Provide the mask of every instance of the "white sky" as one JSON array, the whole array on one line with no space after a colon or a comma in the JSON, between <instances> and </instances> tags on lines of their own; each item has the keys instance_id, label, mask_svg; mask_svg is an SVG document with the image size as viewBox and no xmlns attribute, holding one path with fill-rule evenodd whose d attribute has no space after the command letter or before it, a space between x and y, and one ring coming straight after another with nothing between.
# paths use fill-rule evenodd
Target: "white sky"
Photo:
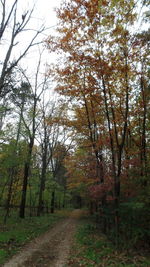
<instances>
[{"instance_id":1,"label":"white sky","mask_svg":"<svg viewBox=\"0 0 150 267\"><path fill-rule=\"evenodd\" d=\"M61 1L62 0L36 0L35 9L36 9L35 12L37 13L37 17L38 17L46 21L46 24L52 26L56 24L56 15L54 9L54 8L59 6ZM30 0L31 3L32 0Z\"/></svg>"},{"instance_id":2,"label":"white sky","mask_svg":"<svg viewBox=\"0 0 150 267\"><path fill-rule=\"evenodd\" d=\"M18 23L22 21L22 15L28 10L30 11L33 7L34 6L35 6L34 11L30 20L26 28L30 29L34 29L32 30L34 31L26 31L19 34L16 40L18 43L14 48L13 52L10 59L17 58L19 54L20 55L22 50L23 52L26 47L27 47L30 41L36 32L34 30L36 30L40 29L41 25L45 25L45 28L49 28L43 34L39 36L40 40L44 39L53 32L54 29L57 23L56 14L54 10L55 7L59 7L62 0L18 0L17 20L16 22ZM25 59L22 60L23 64L31 68L33 64L35 68L35 61L37 57L38 59L38 48L34 46L34 48L30 50L29 51ZM0 48L0 57L2 61L6 54L7 48L10 43L11 33L12 32L8 29L1 43ZM7 7L6 12L10 13L9 12L14 2L14 0L6 0ZM13 23L13 21L11 21L9 27L11 30ZM0 12L0 17L1 15L1 10Z\"/></svg>"},{"instance_id":3,"label":"white sky","mask_svg":"<svg viewBox=\"0 0 150 267\"><path fill-rule=\"evenodd\" d=\"M46 22L47 25L51 26L55 25L56 21L56 17L55 13L54 8L59 6L62 0L19 0L18 5L21 14L25 10L31 9L34 5L35 6L34 13L34 18L35 18L41 22L41 21ZM13 0L6 0L9 2L15 1Z\"/></svg>"},{"instance_id":4,"label":"white sky","mask_svg":"<svg viewBox=\"0 0 150 267\"><path fill-rule=\"evenodd\" d=\"M35 7L33 15L33 19L30 27L36 28L38 29L43 23L47 29L48 28L40 37L45 39L46 38L53 32L57 23L56 13L54 9L55 7L59 7L62 0L28 0L27 7L27 8L32 7L35 3ZM35 71L39 57L39 51L38 47L33 47L22 61L22 66L27 69L27 72L29 76L33 74L33 80L34 78ZM48 52L49 51L45 49L45 51L42 57L43 63L43 65L46 63L50 63L54 61L55 61L56 55L53 55ZM51 91L51 87L46 94L48 99L49 97L50 99ZM43 67L43 71L45 74L45 68ZM26 39L26 35L25 34L24 39ZM33 34L31 31L31 35ZM19 0L22 1L24 0Z\"/></svg>"},{"instance_id":5,"label":"white sky","mask_svg":"<svg viewBox=\"0 0 150 267\"><path fill-rule=\"evenodd\" d=\"M43 23L47 29L48 28L40 37L45 39L46 37L52 33L57 23L56 13L54 10L55 7L59 7L62 0L27 0L29 1L25 1L27 5L26 5L28 9L32 7L35 3L35 7L31 22L29 27L32 28L36 29L40 28L40 27ZM37 55L38 51L37 51L34 46L33 50L31 50L27 57L28 59L32 59L32 63L33 62L33 58L37 58ZM28 34L28 38L25 34L24 36L24 40L25 42L28 41L29 36L29 32ZM26 8L25 6L21 8L24 10ZM31 32L31 37L33 33L34 32ZM47 60L49 61L49 59L47 56ZM22 1L24 0L19 0Z\"/></svg>"}]
</instances>

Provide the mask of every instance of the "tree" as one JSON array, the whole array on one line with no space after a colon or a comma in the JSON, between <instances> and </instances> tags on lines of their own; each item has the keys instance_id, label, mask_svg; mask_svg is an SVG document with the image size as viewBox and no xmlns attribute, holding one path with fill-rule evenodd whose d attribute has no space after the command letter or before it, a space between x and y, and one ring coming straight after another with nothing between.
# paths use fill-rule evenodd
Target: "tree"
<instances>
[{"instance_id":1,"label":"tree","mask_svg":"<svg viewBox=\"0 0 150 267\"><path fill-rule=\"evenodd\" d=\"M39 193L39 197L37 215L40 216L43 211L44 198L44 194L46 181L46 176L50 161L52 156L52 152L51 149L49 149L51 138L53 134L53 123L51 123L52 120L54 115L55 103L47 102L47 104L45 104L45 98L44 96L41 110L42 114L41 127L39 127L40 132L39 133L40 137L41 157L41 163L42 161L40 180ZM48 112L47 110L48 108Z\"/></svg>"},{"instance_id":2,"label":"tree","mask_svg":"<svg viewBox=\"0 0 150 267\"><path fill-rule=\"evenodd\" d=\"M114 186L113 195L115 210L116 242L118 242L119 226L119 209L121 184L123 172L124 152L127 138L127 134L130 129L130 124L133 116L131 112L135 91L139 86L139 82L137 74L138 67L141 61L137 60L137 55L140 45L135 46L135 35L131 30L137 18L135 1L103 1L99 0L86 1L75 0L64 2L61 8L57 10L57 15L60 21L57 31L57 37L50 36L47 42L50 51L58 51L61 55L61 59L58 64L53 70L54 76L57 82L56 90L78 106L86 116L86 127L84 118L81 130L83 135L88 127L88 137L90 141L97 160L97 167L100 171L99 173L100 183L105 182L106 170L104 174L104 161L109 162L110 170ZM145 131L143 126L143 135L142 139L145 140ZM144 53L148 58L148 54L144 47ZM145 125L145 117L143 117L143 125ZM144 74L148 71L144 69ZM80 122L81 116L78 120Z\"/></svg>"},{"instance_id":3,"label":"tree","mask_svg":"<svg viewBox=\"0 0 150 267\"><path fill-rule=\"evenodd\" d=\"M39 112L38 103L42 94L47 87L47 83L46 82L47 78L46 74L43 78L43 80L41 83L40 79L42 79L40 75L41 58L42 54L40 54L35 75L35 80L33 86L31 83L27 77L26 77L31 89L32 94L31 95L31 102L28 111L26 119L23 113L22 115L22 119L25 130L25 136L27 140L28 144L27 153L27 157L24 166L23 184L22 187L22 194L20 206L20 217L24 219L25 213L25 209L26 197L28 181L30 168L31 164L32 152L34 144L35 138L36 133L39 126L39 122L37 121L37 117Z\"/></svg>"},{"instance_id":4,"label":"tree","mask_svg":"<svg viewBox=\"0 0 150 267\"><path fill-rule=\"evenodd\" d=\"M26 102L29 97L31 97L30 86L27 84L29 83L23 83L23 81L19 89L13 91L17 91L14 97L14 92L12 95L12 100L15 105L19 107L20 110L18 126L17 130L16 137L12 144L13 144L12 149L12 153L11 155L13 159L17 160L18 156L18 145L20 138L21 130L21 126L22 118ZM10 165L9 168L9 180L8 195L6 205L6 212L5 216L4 221L6 224L6 220L9 214L10 205L12 196L13 186L13 185L15 181L15 177L17 177L18 168L18 163L14 162L11 167Z\"/></svg>"},{"instance_id":5,"label":"tree","mask_svg":"<svg viewBox=\"0 0 150 267\"><path fill-rule=\"evenodd\" d=\"M11 84L11 79L13 71L18 64L25 56L31 47L35 46L40 41L37 41L37 37L44 31L44 27L42 24L41 27L37 30L32 29L34 33L33 35L29 41L26 47L14 58L14 52L19 43L18 38L20 38L21 34L26 31L29 31L27 27L31 19L34 9L28 10L23 13L21 18L20 20L18 12L19 14L18 6L20 2L19 0L14 0L11 4L7 2L10 2L6 0L2 0L0 3L0 11L1 9L0 18L0 46L2 47L5 42L5 44L5 49L3 49L3 53L1 56L0 81L0 99L1 99L7 95L12 89L13 88L9 85ZM10 22L12 26L11 28L10 26ZM6 44L5 41L6 39L8 39L7 40Z\"/></svg>"}]
</instances>

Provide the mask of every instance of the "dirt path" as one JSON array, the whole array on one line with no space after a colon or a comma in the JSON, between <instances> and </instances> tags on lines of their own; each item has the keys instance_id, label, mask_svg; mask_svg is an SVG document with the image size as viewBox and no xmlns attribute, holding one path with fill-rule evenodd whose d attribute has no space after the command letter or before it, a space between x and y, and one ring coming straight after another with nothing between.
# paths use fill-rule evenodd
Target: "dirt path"
<instances>
[{"instance_id":1,"label":"dirt path","mask_svg":"<svg viewBox=\"0 0 150 267\"><path fill-rule=\"evenodd\" d=\"M51 229L47 232L34 240L23 248L21 252L13 257L9 262L4 265L4 267L60 267L64 267L67 261L69 254L71 245L73 241L73 235L75 232L79 217L80 217L82 212L80 210L76 210L72 212L71 216L63 221L58 223L55 227Z\"/></svg>"}]
</instances>

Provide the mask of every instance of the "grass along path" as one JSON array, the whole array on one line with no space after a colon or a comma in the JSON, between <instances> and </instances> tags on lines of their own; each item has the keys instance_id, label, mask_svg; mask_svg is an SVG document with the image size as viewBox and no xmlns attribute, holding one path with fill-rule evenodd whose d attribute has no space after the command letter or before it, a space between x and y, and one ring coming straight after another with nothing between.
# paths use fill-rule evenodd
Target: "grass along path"
<instances>
[{"instance_id":1,"label":"grass along path","mask_svg":"<svg viewBox=\"0 0 150 267\"><path fill-rule=\"evenodd\" d=\"M79 210L74 210L69 216L69 217L59 222L52 228L51 228L45 233L41 235L37 238L33 240L29 243L16 255L5 264L4 267L29 267L27 266L34 267L60 267L65 265L69 255L71 245L72 247L73 238L79 218L83 212Z\"/></svg>"},{"instance_id":2,"label":"grass along path","mask_svg":"<svg viewBox=\"0 0 150 267\"><path fill-rule=\"evenodd\" d=\"M4 267L51 267L94 267L150 267L150 256L139 253L139 251L120 249L120 251L116 250L113 244L100 231L87 213L79 210L76 210L70 213L64 211L59 213L38 218L28 218L15 224L13 224L14 228L9 231L4 230L5 241L1 241L1 245L6 245L2 251L6 251L8 256L10 256L19 249L20 253L13 257ZM30 242L27 241L38 235L42 232L46 232ZM27 245L22 245L27 242ZM62 221L58 220L64 218ZM50 229L47 232L46 229ZM11 221L10 227L12 225Z\"/></svg>"},{"instance_id":3,"label":"grass along path","mask_svg":"<svg viewBox=\"0 0 150 267\"><path fill-rule=\"evenodd\" d=\"M4 263L15 254L27 243L31 240L45 232L49 229L53 227L56 223L65 218L70 214L70 211L60 211L55 214L47 214L43 216L37 217L26 217L25 219L21 219L14 215L12 217L8 218L7 224L5 226L1 220L0 222L0 266L3 266Z\"/></svg>"},{"instance_id":4,"label":"grass along path","mask_svg":"<svg viewBox=\"0 0 150 267\"><path fill-rule=\"evenodd\" d=\"M82 219L79 227L75 236L75 241L72 250L71 255L69 259L67 267L106 267L150 267L150 255L143 255L142 251L131 250L127 250L123 249L117 250L116 249L113 244L109 241L107 237L100 232L100 229L97 229L96 224L87 216Z\"/></svg>"}]
</instances>

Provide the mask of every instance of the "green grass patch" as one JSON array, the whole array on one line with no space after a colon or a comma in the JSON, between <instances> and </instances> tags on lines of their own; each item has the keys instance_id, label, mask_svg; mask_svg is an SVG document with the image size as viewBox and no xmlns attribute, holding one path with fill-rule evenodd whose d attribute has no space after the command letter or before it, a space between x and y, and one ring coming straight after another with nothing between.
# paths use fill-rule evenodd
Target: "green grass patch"
<instances>
[{"instance_id":1,"label":"green grass patch","mask_svg":"<svg viewBox=\"0 0 150 267\"><path fill-rule=\"evenodd\" d=\"M93 267L91 266L98 267L150 267L150 257L144 257L141 252L141 255L135 251L131 250L132 251L122 250L117 250L107 237L101 233L99 229L98 230L95 224L87 218L87 219L82 220L81 224L78 229L75 238L75 242L72 251L71 256L68 263L68 266L79 267L77 266L88 267Z\"/></svg>"},{"instance_id":2,"label":"green grass patch","mask_svg":"<svg viewBox=\"0 0 150 267\"><path fill-rule=\"evenodd\" d=\"M62 219L69 215L69 212L63 211L59 212L54 213L56 214L47 214L43 216L37 217L27 217L24 219L19 219L15 213L10 217L8 218L7 223L5 226L1 220L0 223L0 266L21 248L25 243L45 232L57 222L61 219ZM1 219L2 221L2 216Z\"/></svg>"}]
</instances>

